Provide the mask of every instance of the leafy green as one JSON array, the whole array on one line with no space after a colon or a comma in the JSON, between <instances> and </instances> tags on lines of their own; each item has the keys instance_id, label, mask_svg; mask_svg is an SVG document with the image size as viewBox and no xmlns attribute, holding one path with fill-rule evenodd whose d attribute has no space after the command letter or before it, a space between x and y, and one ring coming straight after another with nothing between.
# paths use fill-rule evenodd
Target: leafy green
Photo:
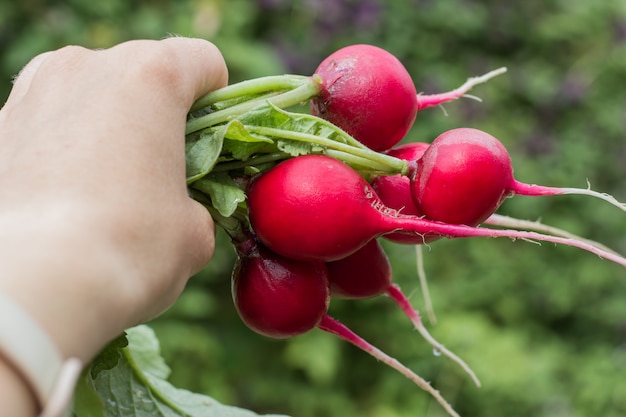
<instances>
[{"instance_id":1,"label":"leafy green","mask_svg":"<svg viewBox=\"0 0 626 417\"><path fill-rule=\"evenodd\" d=\"M190 183L204 176L213 168L221 153L225 135L227 128L224 127L217 128L205 129L199 133L187 138L185 151L186 155L186 162L187 182Z\"/></svg>"},{"instance_id":2,"label":"leafy green","mask_svg":"<svg viewBox=\"0 0 626 417\"><path fill-rule=\"evenodd\" d=\"M124 348L119 339L110 344L93 362L92 368L99 367L99 372L85 372L77 388L82 400L74 405L73 414L77 417L93 416L128 417L253 417L258 415L248 410L222 404L207 396L176 388L167 381L171 371L161 356L159 343L152 329L144 324L128 330L125 337L128 343ZM109 367L111 358L117 356L118 360L114 367ZM97 366L102 361L106 362L107 366ZM95 399L96 395L100 398L100 403Z\"/></svg>"},{"instance_id":3,"label":"leafy green","mask_svg":"<svg viewBox=\"0 0 626 417\"><path fill-rule=\"evenodd\" d=\"M284 131L294 132L306 134L328 139L338 142L352 145L359 148L365 149L365 146L361 144L340 128L318 117L305 113L291 112L277 107L269 103L267 105L261 106L240 116L238 120L249 129L253 126L260 127L266 127Z\"/></svg>"},{"instance_id":4,"label":"leafy green","mask_svg":"<svg viewBox=\"0 0 626 417\"><path fill-rule=\"evenodd\" d=\"M193 187L210 196L211 200L212 206L219 211L222 216L229 217L234 213L239 203L244 202L246 198L245 192L238 186L226 172L215 172L209 174L200 180L193 184Z\"/></svg>"},{"instance_id":5,"label":"leafy green","mask_svg":"<svg viewBox=\"0 0 626 417\"><path fill-rule=\"evenodd\" d=\"M97 377L98 373L103 370L108 370L114 368L118 363L121 357L121 349L122 349L128 346L128 340L125 333L124 333L109 343L106 348L102 350L98 356L99 360L94 362L90 368L90 373L93 378Z\"/></svg>"},{"instance_id":6,"label":"leafy green","mask_svg":"<svg viewBox=\"0 0 626 417\"><path fill-rule=\"evenodd\" d=\"M103 400L93 388L91 384L90 374L90 370L88 367L81 375L77 382L74 392L74 400L72 406L72 415L78 417L107 417L104 413Z\"/></svg>"},{"instance_id":7,"label":"leafy green","mask_svg":"<svg viewBox=\"0 0 626 417\"><path fill-rule=\"evenodd\" d=\"M257 135L250 134L241 121L236 119L228 123L225 133L225 140L223 154L229 154L234 159L245 161L252 156L256 154L274 152L276 148L272 139Z\"/></svg>"}]
</instances>

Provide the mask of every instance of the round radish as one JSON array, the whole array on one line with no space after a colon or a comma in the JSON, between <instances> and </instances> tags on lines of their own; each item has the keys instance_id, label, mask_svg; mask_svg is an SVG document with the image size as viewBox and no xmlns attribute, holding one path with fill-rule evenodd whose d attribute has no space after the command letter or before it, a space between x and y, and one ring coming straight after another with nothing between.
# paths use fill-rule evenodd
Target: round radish
<instances>
[{"instance_id":1,"label":"round radish","mask_svg":"<svg viewBox=\"0 0 626 417\"><path fill-rule=\"evenodd\" d=\"M240 254L233 269L232 282L232 292L233 300L240 318L249 328L262 335L274 338L287 338L302 334L317 326L328 309L330 297L330 291L326 266L321 262L302 262L283 257L260 245L256 245L245 254Z\"/></svg>"},{"instance_id":2,"label":"round radish","mask_svg":"<svg viewBox=\"0 0 626 417\"><path fill-rule=\"evenodd\" d=\"M326 263L328 271L331 293L333 297L353 299L360 299L383 295L392 284L392 270L390 262L380 243L377 239L373 239L357 251L343 259Z\"/></svg>"},{"instance_id":3,"label":"round radish","mask_svg":"<svg viewBox=\"0 0 626 417\"><path fill-rule=\"evenodd\" d=\"M412 180L412 193L415 203L428 219L457 224L477 225L490 216L510 194L510 187L513 182L513 171L509 154L503 145L492 136L476 129L461 128L447 131L436 138L420 159L415 175Z\"/></svg>"},{"instance_id":4,"label":"round radish","mask_svg":"<svg viewBox=\"0 0 626 417\"><path fill-rule=\"evenodd\" d=\"M531 196L551 196L563 194L584 194L603 199L626 211L626 206L610 196L586 189L548 187L521 183L514 178L511 159L505 147L498 139L481 130L469 128L460 128L447 131L437 137L424 153L413 176L411 184L414 202L421 212L429 219L454 224L478 225L492 215L506 198L515 194Z\"/></svg>"},{"instance_id":5,"label":"round radish","mask_svg":"<svg viewBox=\"0 0 626 417\"><path fill-rule=\"evenodd\" d=\"M417 94L412 78L400 61L390 53L376 46L359 44L345 47L328 56L316 69L315 74L320 78L321 92L310 101L311 113L323 118L340 127L365 145L376 151L388 149L401 140L413 125L418 109Z\"/></svg>"},{"instance_id":6,"label":"round radish","mask_svg":"<svg viewBox=\"0 0 626 417\"><path fill-rule=\"evenodd\" d=\"M580 240L544 235L540 233L514 230L478 228L460 224L450 224L402 214L382 204L371 185L355 171L344 163L327 156L311 154L292 158L282 162L253 179L248 189L248 208L250 222L258 238L269 248L282 255L293 259L313 261L331 261L343 258L357 251L373 238L389 233L400 231L418 236L435 235L450 237L505 237L546 241L578 247L626 266L626 259Z\"/></svg>"},{"instance_id":7,"label":"round radish","mask_svg":"<svg viewBox=\"0 0 626 417\"><path fill-rule=\"evenodd\" d=\"M463 97L472 87L505 72L507 68L500 68L478 77L469 78L462 86L448 92L429 95L418 94L410 74L399 60L388 51L372 45L356 44L339 49L323 60L315 71L313 77L318 80L320 91L310 101L310 108L313 115L324 118L347 132L365 145L376 151L382 151L390 148L399 142L411 128L419 110L438 105Z\"/></svg>"}]
</instances>

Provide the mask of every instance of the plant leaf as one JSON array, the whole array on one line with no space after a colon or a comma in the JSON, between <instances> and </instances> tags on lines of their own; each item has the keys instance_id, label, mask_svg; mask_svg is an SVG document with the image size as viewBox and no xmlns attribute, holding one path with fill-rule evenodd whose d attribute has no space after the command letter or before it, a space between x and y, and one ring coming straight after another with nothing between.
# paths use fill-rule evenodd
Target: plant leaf
<instances>
[{"instance_id":1,"label":"plant leaf","mask_svg":"<svg viewBox=\"0 0 626 417\"><path fill-rule=\"evenodd\" d=\"M340 128L333 124L319 117L306 113L291 112L277 107L269 103L265 105L257 108L242 115L238 118L244 126L256 126L269 127L294 132L304 133L321 137L363 148L367 148Z\"/></svg>"},{"instance_id":2,"label":"plant leaf","mask_svg":"<svg viewBox=\"0 0 626 417\"><path fill-rule=\"evenodd\" d=\"M226 172L212 172L192 185L196 189L210 196L212 206L222 215L225 217L231 216L237 208L239 203L244 202L246 198L245 192L238 186Z\"/></svg>"},{"instance_id":3,"label":"plant leaf","mask_svg":"<svg viewBox=\"0 0 626 417\"><path fill-rule=\"evenodd\" d=\"M217 129L205 129L198 134L187 136L185 153L186 157L186 167L187 183L189 184L204 176L213 168L221 153L227 126L223 126Z\"/></svg>"},{"instance_id":4,"label":"plant leaf","mask_svg":"<svg viewBox=\"0 0 626 417\"><path fill-rule=\"evenodd\" d=\"M91 371L85 373L88 382L102 401L102 413L97 410L88 410L83 407L74 407L73 412L76 417L100 416L115 417L255 417L259 416L251 411L231 406L223 405L210 397L174 387L166 379L170 372L161 355L158 340L151 328L144 324L127 330L128 347L121 347L117 344L106 349L118 349L119 359L115 367L108 369L104 366L93 379ZM77 395L82 392L77 389ZM89 403L94 404L93 398Z\"/></svg>"}]
</instances>

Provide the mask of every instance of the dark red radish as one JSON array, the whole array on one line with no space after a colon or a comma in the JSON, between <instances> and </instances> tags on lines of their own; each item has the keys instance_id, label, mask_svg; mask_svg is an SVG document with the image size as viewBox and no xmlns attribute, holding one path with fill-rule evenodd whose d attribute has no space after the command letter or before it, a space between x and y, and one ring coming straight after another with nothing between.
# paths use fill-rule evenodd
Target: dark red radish
<instances>
[{"instance_id":1,"label":"dark red radish","mask_svg":"<svg viewBox=\"0 0 626 417\"><path fill-rule=\"evenodd\" d=\"M514 178L511 159L507 150L499 140L484 131L470 128L457 128L445 132L437 137L425 152L412 179L412 194L416 205L428 219L454 224L478 225L494 213L507 197L514 195L541 196L551 196L563 194L582 194L591 195L608 201L626 211L626 206L609 196L586 189L548 187L521 183Z\"/></svg>"},{"instance_id":2,"label":"dark red radish","mask_svg":"<svg viewBox=\"0 0 626 417\"><path fill-rule=\"evenodd\" d=\"M292 337L306 332L316 327L327 311L330 299L330 290L326 266L321 262L302 262L283 257L259 245L255 245L245 254L239 253L232 273L232 293L234 304L241 319L249 328L262 335L278 339Z\"/></svg>"},{"instance_id":3,"label":"dark red radish","mask_svg":"<svg viewBox=\"0 0 626 417\"><path fill-rule=\"evenodd\" d=\"M248 208L250 223L261 242L274 251L289 258L310 261L334 261L352 254L374 238L389 233L400 231L421 236L434 234L450 238L473 237L504 237L545 241L581 248L622 265L626 266L626 259L578 240L545 235L540 233L514 230L480 228L459 224L450 224L402 214L382 204L371 185L354 170L344 163L328 156L311 154L295 157L281 162L253 179L248 189Z\"/></svg>"},{"instance_id":4,"label":"dark red radish","mask_svg":"<svg viewBox=\"0 0 626 417\"><path fill-rule=\"evenodd\" d=\"M372 45L359 44L348 46L338 50L322 61L314 73L320 79L321 89L319 94L310 101L311 114L323 118L340 127L362 143L374 150L379 151L387 149L399 142L413 125L418 109L417 94L412 78L404 66L395 56L383 49Z\"/></svg>"},{"instance_id":5,"label":"dark red radish","mask_svg":"<svg viewBox=\"0 0 626 417\"><path fill-rule=\"evenodd\" d=\"M385 294L395 302L410 320L415 328L429 344L433 347L434 351L439 352L450 358L464 369L479 387L480 383L475 374L465 362L432 337L425 327L418 312L413 308L410 302L397 285L392 282L393 275L391 264L383 248L377 239L373 239L354 253L343 259L326 263L327 267L332 297L354 299L361 299L373 297Z\"/></svg>"},{"instance_id":6,"label":"dark red radish","mask_svg":"<svg viewBox=\"0 0 626 417\"><path fill-rule=\"evenodd\" d=\"M423 215L416 205L413 199L410 180L407 176L398 174L396 175L383 175L375 177L371 182L373 188L384 205L406 215L422 216ZM429 146L429 144L424 142L413 142L391 148L386 152L388 155L409 161L418 161ZM384 238L397 243L406 244L421 244L430 242L441 237L438 236L417 236L399 232L384 235Z\"/></svg>"},{"instance_id":7,"label":"dark red radish","mask_svg":"<svg viewBox=\"0 0 626 417\"><path fill-rule=\"evenodd\" d=\"M251 330L268 337L281 339L296 336L307 332L316 327L349 342L378 360L393 368L433 396L451 416L459 417L446 400L427 382L401 363L370 344L341 323L327 315L329 299L329 288L328 273L324 263L318 262L302 262L283 257L260 245L241 240L235 244L239 258L233 272L232 287L233 298L237 310L242 320Z\"/></svg>"},{"instance_id":8,"label":"dark red radish","mask_svg":"<svg viewBox=\"0 0 626 417\"><path fill-rule=\"evenodd\" d=\"M384 294L392 283L392 269L391 264L378 239L373 239L364 246L352 254L342 259L325 263L328 271L331 292L331 296L339 298L356 299L368 298Z\"/></svg>"}]
</instances>

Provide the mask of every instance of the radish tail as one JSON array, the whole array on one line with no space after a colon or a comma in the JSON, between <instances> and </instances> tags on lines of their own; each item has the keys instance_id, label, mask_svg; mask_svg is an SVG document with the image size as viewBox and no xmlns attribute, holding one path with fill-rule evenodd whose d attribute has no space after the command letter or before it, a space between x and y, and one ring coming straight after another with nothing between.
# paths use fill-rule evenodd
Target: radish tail
<instances>
[{"instance_id":1,"label":"radish tail","mask_svg":"<svg viewBox=\"0 0 626 417\"><path fill-rule=\"evenodd\" d=\"M448 413L451 417L460 417L459 415L445 399L441 395L438 390L434 389L428 382L416 374L396 359L389 356L380 350L370 344L341 323L326 314L318 325L319 329L332 334L348 342L389 366L395 369L432 396Z\"/></svg>"},{"instance_id":2,"label":"radish tail","mask_svg":"<svg viewBox=\"0 0 626 417\"><path fill-rule=\"evenodd\" d=\"M441 353L455 362L467 373L478 387L480 387L481 383L472 369L459 357L449 350L443 345L433 338L424 326L418 312L412 307L409 301L401 291L397 285L393 284L385 291L389 297L393 299L411 321L415 328L430 345L437 351Z\"/></svg>"},{"instance_id":3,"label":"radish tail","mask_svg":"<svg viewBox=\"0 0 626 417\"><path fill-rule=\"evenodd\" d=\"M588 239L579 236L558 228L544 224L539 221L535 221L519 219L513 217L497 214L493 214L483 223L487 224L497 226L523 230L529 230L567 238L569 238L585 242L598 248L619 256L619 253L606 246L601 243Z\"/></svg>"},{"instance_id":4,"label":"radish tail","mask_svg":"<svg viewBox=\"0 0 626 417\"><path fill-rule=\"evenodd\" d=\"M385 227L395 231L400 230L404 232L413 232L419 235L424 235L428 233L434 233L451 238L484 237L507 237L513 239L520 239L532 241L544 241L578 248L594 254L600 257L611 261L626 267L626 258L611 251L608 251L582 240L578 239L555 236L529 231L505 229L495 229L469 226L465 225L451 224L426 220L422 218L414 216L404 216L400 217L382 216L386 221Z\"/></svg>"},{"instance_id":5,"label":"radish tail","mask_svg":"<svg viewBox=\"0 0 626 417\"><path fill-rule=\"evenodd\" d=\"M580 188L569 188L551 187L532 184L526 184L518 181L514 181L511 191L517 195L534 196L552 196L570 194L591 196L605 201L617 207L623 211L626 211L626 204L619 201L614 197L608 194L595 191L588 188L584 189Z\"/></svg>"},{"instance_id":6,"label":"radish tail","mask_svg":"<svg viewBox=\"0 0 626 417\"><path fill-rule=\"evenodd\" d=\"M424 264L423 245L415 245L416 257L416 267L421 289L423 294L423 298L425 305L426 310L429 320L431 324L436 324L437 320L432 303L425 271Z\"/></svg>"},{"instance_id":7,"label":"radish tail","mask_svg":"<svg viewBox=\"0 0 626 417\"><path fill-rule=\"evenodd\" d=\"M489 72L481 76L469 78L465 83L456 89L445 93L428 95L424 95L418 94L417 98L418 102L418 108L419 110L430 107L437 106L450 101L451 101L467 95L465 94L476 85L484 83L494 77L503 73L507 70L504 66L495 70ZM477 99L473 95L472 98Z\"/></svg>"}]
</instances>

